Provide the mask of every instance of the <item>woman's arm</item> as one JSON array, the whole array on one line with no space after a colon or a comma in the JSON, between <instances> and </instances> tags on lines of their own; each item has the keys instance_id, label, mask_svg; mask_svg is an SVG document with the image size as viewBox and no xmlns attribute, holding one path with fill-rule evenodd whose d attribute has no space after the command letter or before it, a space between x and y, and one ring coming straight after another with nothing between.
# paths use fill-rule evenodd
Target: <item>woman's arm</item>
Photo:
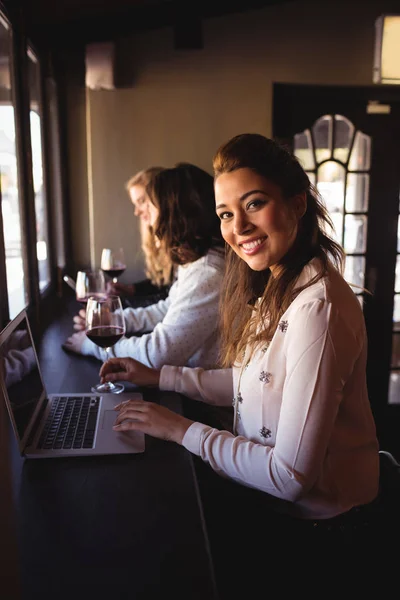
<instances>
[{"instance_id":1,"label":"woman's arm","mask_svg":"<svg viewBox=\"0 0 400 600\"><path fill-rule=\"evenodd\" d=\"M188 361L217 331L220 288L223 274L222 260L216 264L208 262L206 256L202 259L180 269L178 279L171 289L170 295L163 303L169 307L164 319L156 325L153 331L140 337L123 338L112 349L113 355L119 357L132 357L149 367L160 368L166 364L179 366L186 365ZM124 314L130 321L128 331L135 332L141 331L147 317L157 310L158 305L135 309L125 309ZM88 339L84 339L80 350L84 354L92 354L102 360L106 359L105 351L99 348Z\"/></svg>"},{"instance_id":2,"label":"woman's arm","mask_svg":"<svg viewBox=\"0 0 400 600\"><path fill-rule=\"evenodd\" d=\"M342 399L345 379L360 354L360 345L338 322L334 325L343 328L335 334L336 344L334 344L330 330L330 306L315 302L292 315L286 335L286 359L282 353L282 368L287 370L281 401L281 409L276 434L275 446L269 446L205 426L195 422L185 433L183 444L188 450L200 456L211 465L214 470L248 486L257 488L284 500L295 501L311 488L321 473L321 466L325 458L327 446L331 437L340 403ZM337 354L339 350L343 353L340 363L344 369L338 366ZM260 384L255 383L254 394L261 394ZM259 402L254 402L255 410L260 406ZM269 402L268 393L264 401Z\"/></svg>"},{"instance_id":3,"label":"woman's arm","mask_svg":"<svg viewBox=\"0 0 400 600\"><path fill-rule=\"evenodd\" d=\"M157 324L161 323L165 317L169 309L171 302L171 297L167 297L166 299L160 300L154 304L145 307L129 308L124 308L124 314L126 329L127 333L140 333L153 331Z\"/></svg>"},{"instance_id":4,"label":"woman's arm","mask_svg":"<svg viewBox=\"0 0 400 600\"><path fill-rule=\"evenodd\" d=\"M175 391L195 400L199 400L211 405L224 406L231 406L233 397L233 386L232 369L225 369L207 370L200 368L193 368L170 366L164 366L161 370L159 383L160 390Z\"/></svg>"}]
</instances>

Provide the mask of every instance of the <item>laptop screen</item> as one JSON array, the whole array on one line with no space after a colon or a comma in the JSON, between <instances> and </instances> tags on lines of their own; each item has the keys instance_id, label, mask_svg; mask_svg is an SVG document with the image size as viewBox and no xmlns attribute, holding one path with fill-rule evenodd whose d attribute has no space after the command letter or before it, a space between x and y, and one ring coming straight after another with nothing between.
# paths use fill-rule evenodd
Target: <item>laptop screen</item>
<instances>
[{"instance_id":1,"label":"laptop screen","mask_svg":"<svg viewBox=\"0 0 400 600\"><path fill-rule=\"evenodd\" d=\"M1 371L19 438L23 439L30 420L37 407L44 390L26 314L26 313L18 317L8 325L0 337L0 347Z\"/></svg>"}]
</instances>

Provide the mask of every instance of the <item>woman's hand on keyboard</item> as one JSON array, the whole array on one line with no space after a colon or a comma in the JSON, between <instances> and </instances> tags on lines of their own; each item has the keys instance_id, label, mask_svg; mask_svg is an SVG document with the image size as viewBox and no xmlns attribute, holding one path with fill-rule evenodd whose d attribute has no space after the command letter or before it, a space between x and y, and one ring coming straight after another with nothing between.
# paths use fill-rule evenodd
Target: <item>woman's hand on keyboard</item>
<instances>
[{"instance_id":1,"label":"woman's hand on keyboard","mask_svg":"<svg viewBox=\"0 0 400 600\"><path fill-rule=\"evenodd\" d=\"M150 402L142 400L130 400L121 403L113 408L118 412L113 429L118 432L122 431L137 430L157 438L182 444L183 439L188 428L192 425L193 421L175 413L163 406Z\"/></svg>"},{"instance_id":2,"label":"woman's hand on keyboard","mask_svg":"<svg viewBox=\"0 0 400 600\"><path fill-rule=\"evenodd\" d=\"M100 372L101 383L119 381L128 381L139 386L159 386L160 370L150 368L131 358L117 358L108 359L101 367Z\"/></svg>"}]
</instances>

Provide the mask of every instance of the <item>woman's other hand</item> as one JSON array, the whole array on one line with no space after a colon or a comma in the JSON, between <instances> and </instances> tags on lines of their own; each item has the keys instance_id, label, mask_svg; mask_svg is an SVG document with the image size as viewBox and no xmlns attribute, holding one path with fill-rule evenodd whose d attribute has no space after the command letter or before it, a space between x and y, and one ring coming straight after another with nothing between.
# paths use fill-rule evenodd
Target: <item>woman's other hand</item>
<instances>
[{"instance_id":1,"label":"woman's other hand","mask_svg":"<svg viewBox=\"0 0 400 600\"><path fill-rule=\"evenodd\" d=\"M129 296L133 296L135 292L135 288L134 284L125 284L116 282L108 281L106 290L108 295Z\"/></svg>"},{"instance_id":2,"label":"woman's other hand","mask_svg":"<svg viewBox=\"0 0 400 600\"><path fill-rule=\"evenodd\" d=\"M81 309L77 315L73 317L74 326L74 330L81 331L85 330L86 315L86 311L85 309Z\"/></svg>"},{"instance_id":3,"label":"woman's other hand","mask_svg":"<svg viewBox=\"0 0 400 600\"><path fill-rule=\"evenodd\" d=\"M185 417L179 415L160 405L142 400L132 400L118 404L115 408L118 413L115 424L113 428L116 432L123 431L136 430L141 431L148 435L168 441L172 441L181 444L184 436L187 430L193 422Z\"/></svg>"},{"instance_id":4,"label":"woman's other hand","mask_svg":"<svg viewBox=\"0 0 400 600\"><path fill-rule=\"evenodd\" d=\"M85 331L80 331L75 333L66 340L62 346L66 350L77 353L78 354L82 354L82 345L86 338L86 334Z\"/></svg>"},{"instance_id":5,"label":"woman's other hand","mask_svg":"<svg viewBox=\"0 0 400 600\"><path fill-rule=\"evenodd\" d=\"M160 370L150 368L131 358L111 358L102 365L100 372L101 383L119 381L128 381L139 386L159 386Z\"/></svg>"}]
</instances>

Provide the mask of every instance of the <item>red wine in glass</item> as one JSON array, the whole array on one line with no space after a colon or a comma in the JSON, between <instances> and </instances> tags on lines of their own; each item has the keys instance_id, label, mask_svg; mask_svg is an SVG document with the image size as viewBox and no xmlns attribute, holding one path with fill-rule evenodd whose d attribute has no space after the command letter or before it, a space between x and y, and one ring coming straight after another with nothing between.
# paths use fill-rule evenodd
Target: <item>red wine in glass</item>
<instances>
[{"instance_id":1,"label":"red wine in glass","mask_svg":"<svg viewBox=\"0 0 400 600\"><path fill-rule=\"evenodd\" d=\"M107 355L109 355L109 351L122 337L125 333L125 321L121 301L118 296L109 296L104 299L97 299L91 296L87 302L86 313L85 332L88 338L97 345L106 350ZM91 388L94 393L109 393L120 394L124 389L124 385L119 383L107 382L102 384L98 384Z\"/></svg>"},{"instance_id":2,"label":"red wine in glass","mask_svg":"<svg viewBox=\"0 0 400 600\"><path fill-rule=\"evenodd\" d=\"M123 274L126 268L126 265L122 265L118 268L106 269L102 269L105 274L112 278L114 283L116 282L118 277Z\"/></svg>"},{"instance_id":3,"label":"red wine in glass","mask_svg":"<svg viewBox=\"0 0 400 600\"><path fill-rule=\"evenodd\" d=\"M100 347L105 348L111 347L121 339L124 335L124 331L122 327L116 326L96 326L91 329L86 331L87 337L93 342Z\"/></svg>"}]
</instances>

